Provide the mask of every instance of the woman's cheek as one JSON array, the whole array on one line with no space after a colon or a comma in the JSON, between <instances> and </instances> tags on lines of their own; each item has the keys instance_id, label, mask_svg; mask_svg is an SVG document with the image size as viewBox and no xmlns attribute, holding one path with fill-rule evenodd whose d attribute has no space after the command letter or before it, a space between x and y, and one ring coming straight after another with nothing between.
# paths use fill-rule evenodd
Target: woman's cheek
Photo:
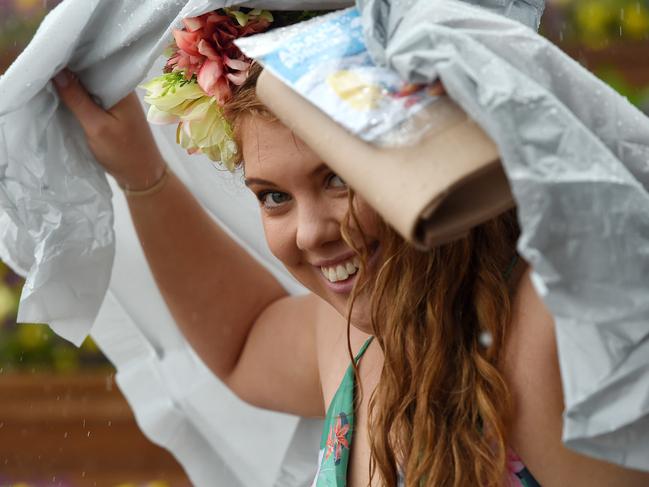
<instances>
[{"instance_id":1,"label":"woman's cheek","mask_svg":"<svg viewBox=\"0 0 649 487\"><path fill-rule=\"evenodd\" d=\"M262 222L267 243L272 254L286 266L296 265L299 261L299 253L295 241L295 233L292 229L291 224L283 219L268 217L262 217Z\"/></svg>"}]
</instances>

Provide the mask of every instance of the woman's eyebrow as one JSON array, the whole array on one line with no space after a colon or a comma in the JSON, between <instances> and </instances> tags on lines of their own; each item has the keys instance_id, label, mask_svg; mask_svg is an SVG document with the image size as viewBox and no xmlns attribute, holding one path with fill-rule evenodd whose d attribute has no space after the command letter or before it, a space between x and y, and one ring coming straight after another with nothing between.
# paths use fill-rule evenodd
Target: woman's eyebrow
<instances>
[{"instance_id":1,"label":"woman's eyebrow","mask_svg":"<svg viewBox=\"0 0 649 487\"><path fill-rule=\"evenodd\" d=\"M253 177L249 178L245 178L244 183L247 187L257 184L258 185L264 185L271 186L276 188L280 187L278 185L270 181L260 178L256 178ZM330 168L324 163L322 163L311 172L310 176L318 175L317 174Z\"/></svg>"},{"instance_id":2,"label":"woman's eyebrow","mask_svg":"<svg viewBox=\"0 0 649 487\"><path fill-rule=\"evenodd\" d=\"M278 187L276 184L270 181L264 179L258 178L247 178L244 180L244 184L248 187L255 184L260 185L265 185L272 186L276 188Z\"/></svg>"}]
</instances>

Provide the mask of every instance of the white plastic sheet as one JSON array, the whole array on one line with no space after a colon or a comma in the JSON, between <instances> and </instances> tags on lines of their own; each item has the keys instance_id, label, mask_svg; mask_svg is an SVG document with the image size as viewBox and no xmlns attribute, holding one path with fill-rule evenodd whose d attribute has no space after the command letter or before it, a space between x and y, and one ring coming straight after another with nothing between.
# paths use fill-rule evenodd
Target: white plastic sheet
<instances>
[{"instance_id":1,"label":"white plastic sheet","mask_svg":"<svg viewBox=\"0 0 649 487\"><path fill-rule=\"evenodd\" d=\"M627 101L535 32L544 1L540 0L494 0L485 2L489 10L452 0L412 0L408 1L358 0L363 13L366 40L376 62L394 68L403 78L416 83L429 83L440 77L449 93L496 141L516 200L522 231L517 250L532 264L534 286L555 318L565 402L564 442L578 451L632 468L649 470L649 119ZM489 11L512 14L513 20Z\"/></svg>"},{"instance_id":2,"label":"white plastic sheet","mask_svg":"<svg viewBox=\"0 0 649 487\"><path fill-rule=\"evenodd\" d=\"M19 321L49 323L58 334L79 345L95 322L93 337L117 367L117 382L132 406L141 429L155 442L166 447L178 458L195 485L270 486L295 487L309 484L314 474L321 423L251 408L232 396L203 365L179 333L152 280L132 228L121 192L116 192L114 201L117 212L113 213L110 185L86 146L84 135L72 115L62 108L50 80L65 65L78 74L86 87L106 107L112 106L145 78L159 74L161 66L151 67L171 40L170 28L180 27L182 18L242 2L231 1L117 0L65 0L46 18L29 46L0 80L0 257L27 278L20 305ZM222 178L206 158L190 158L173 144L173 135L158 131L156 136L166 159L208 210L264 263L292 293L303 290L272 257L266 247L256 206L239 191L232 176ZM259 1L255 3L270 8L322 8L348 6L349 1Z\"/></svg>"}]
</instances>

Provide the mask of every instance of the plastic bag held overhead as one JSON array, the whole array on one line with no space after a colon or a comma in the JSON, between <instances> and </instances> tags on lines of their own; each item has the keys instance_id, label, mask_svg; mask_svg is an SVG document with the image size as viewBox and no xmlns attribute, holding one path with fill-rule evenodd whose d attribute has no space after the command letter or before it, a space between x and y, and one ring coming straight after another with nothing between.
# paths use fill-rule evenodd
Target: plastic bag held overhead
<instances>
[{"instance_id":1,"label":"plastic bag held overhead","mask_svg":"<svg viewBox=\"0 0 649 487\"><path fill-rule=\"evenodd\" d=\"M522 231L517 250L533 265L532 279L536 289L554 315L565 402L564 439L568 446L587 454L636 469L649 469L649 277L649 121L639 110L535 32L545 3L539 0L475 2L487 8L451 0L388 1L358 0L366 44L375 65L387 67L412 84L425 85L441 79L450 97L494 140L516 202ZM318 152L364 196L371 198L371 191L363 192L363 185L377 184L371 168L361 176L352 167L345 169L344 151L302 130ZM309 124L321 122L322 113L279 86L291 104L292 114L278 103L273 107L287 124L299 131L302 118ZM339 134L355 156L370 157L376 154L359 140L344 139L341 128L319 127L319 133ZM269 76L263 82L277 86L277 77L286 81L286 73L275 69L275 79ZM293 82L295 92L305 91L305 83ZM260 94L271 104L272 100L262 84ZM392 180L384 177L382 184L389 189ZM357 162L352 156L346 163L351 167ZM321 99L313 99L322 111Z\"/></svg>"}]
</instances>

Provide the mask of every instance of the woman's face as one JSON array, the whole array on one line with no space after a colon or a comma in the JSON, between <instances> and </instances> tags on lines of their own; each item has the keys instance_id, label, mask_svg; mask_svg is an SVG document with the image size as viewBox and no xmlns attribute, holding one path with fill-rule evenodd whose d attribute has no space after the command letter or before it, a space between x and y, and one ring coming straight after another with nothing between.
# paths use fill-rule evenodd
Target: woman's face
<instances>
[{"instance_id":1,"label":"woman's face","mask_svg":"<svg viewBox=\"0 0 649 487\"><path fill-rule=\"evenodd\" d=\"M352 249L346 244L341 235L341 223L348 209L348 189L344 181L334 173L300 140L286 127L279 122L268 122L259 117L247 116L240 126L246 185L259 199L264 230L271 251L298 281L325 300L346 317L348 299L357 275L358 262ZM369 272L376 271L379 216L356 194L355 201L356 214L370 249ZM352 316L352 325L366 332L370 332L369 307L368 295L357 297ZM353 242L361 244L362 240L357 228L351 227Z\"/></svg>"}]
</instances>

